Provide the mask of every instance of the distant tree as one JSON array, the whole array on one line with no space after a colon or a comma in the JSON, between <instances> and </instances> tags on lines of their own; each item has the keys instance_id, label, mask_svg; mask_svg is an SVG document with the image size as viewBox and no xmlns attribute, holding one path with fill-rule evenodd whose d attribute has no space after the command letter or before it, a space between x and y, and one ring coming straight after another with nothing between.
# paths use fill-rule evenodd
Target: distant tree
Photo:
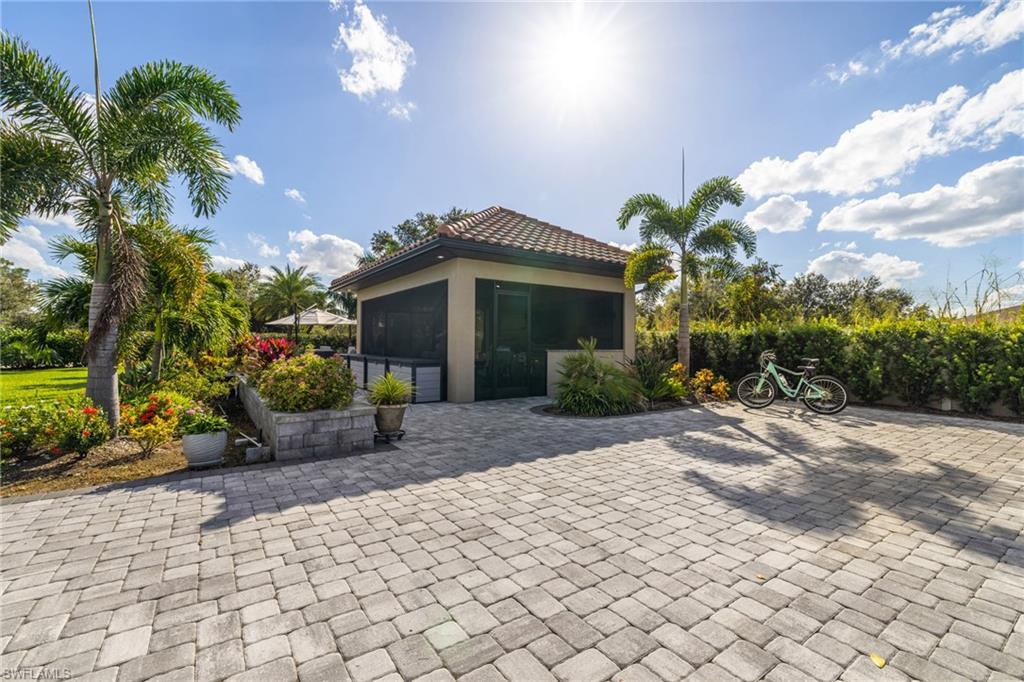
<instances>
[{"instance_id":1,"label":"distant tree","mask_svg":"<svg viewBox=\"0 0 1024 682\"><path fill-rule=\"evenodd\" d=\"M779 271L779 267L761 259L756 259L754 263L742 268L738 276L734 278L724 287L724 302L729 321L735 324L756 323L777 318L782 308L780 298L785 282Z\"/></svg>"},{"instance_id":2,"label":"distant tree","mask_svg":"<svg viewBox=\"0 0 1024 682\"><path fill-rule=\"evenodd\" d=\"M228 269L222 272L225 279L232 283L235 295L251 308L257 296L259 284L263 278L262 270L256 263L246 262L240 266Z\"/></svg>"},{"instance_id":3,"label":"distant tree","mask_svg":"<svg viewBox=\"0 0 1024 682\"><path fill-rule=\"evenodd\" d=\"M717 218L718 210L726 203L739 207L744 201L744 193L739 184L729 177L717 177L703 183L693 193L685 204L674 206L661 197L653 194L638 194L627 199L620 211L618 222L620 229L626 229L634 218L640 218L641 246L630 254L624 278L627 286L631 288L641 282L654 290L664 287L674 279L673 262L680 265L679 309L677 339L677 359L690 372L690 343L689 330L690 314L689 285L702 259L715 257L729 259L740 249L748 257L753 256L756 246L756 236L753 230L740 220Z\"/></svg>"},{"instance_id":4,"label":"distant tree","mask_svg":"<svg viewBox=\"0 0 1024 682\"><path fill-rule=\"evenodd\" d=\"M11 327L31 326L37 316L34 309L39 288L37 284L28 279L29 269L14 266L14 262L0 257L0 306L0 326Z\"/></svg>"},{"instance_id":5,"label":"distant tree","mask_svg":"<svg viewBox=\"0 0 1024 682\"><path fill-rule=\"evenodd\" d=\"M465 218L474 213L457 207L453 207L446 212L439 215L428 213L419 212L412 218L404 220L389 230L381 230L374 233L370 241L370 251L359 259L361 265L369 264L402 248L413 244L435 234L439 226Z\"/></svg>"},{"instance_id":6,"label":"distant tree","mask_svg":"<svg viewBox=\"0 0 1024 682\"><path fill-rule=\"evenodd\" d=\"M295 321L293 326L294 338L298 342L299 332L299 314L304 310L311 307L325 307L328 302L328 295L316 276L307 272L306 266L295 268L287 264L284 270L273 265L272 273L268 279L260 283L254 307L257 315L264 320L270 320L288 315L294 316Z\"/></svg>"}]
</instances>

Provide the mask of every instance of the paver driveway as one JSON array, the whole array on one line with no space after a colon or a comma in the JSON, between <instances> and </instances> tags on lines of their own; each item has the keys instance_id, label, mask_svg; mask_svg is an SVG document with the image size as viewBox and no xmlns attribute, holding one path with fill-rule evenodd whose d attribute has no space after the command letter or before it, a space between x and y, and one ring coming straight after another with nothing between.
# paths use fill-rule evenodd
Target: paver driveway
<instances>
[{"instance_id":1,"label":"paver driveway","mask_svg":"<svg viewBox=\"0 0 1024 682\"><path fill-rule=\"evenodd\" d=\"M1024 427L854 408L831 419L780 406L757 414L732 406L604 420L569 420L533 414L527 400L461 405L413 406L401 450L343 459L250 470L3 505L3 666L6 677L38 667L99 680L181 679L336 680L409 679L524 680L789 679L1020 679L1024 674ZM880 670L867 657L874 652L889 662Z\"/></svg>"}]
</instances>

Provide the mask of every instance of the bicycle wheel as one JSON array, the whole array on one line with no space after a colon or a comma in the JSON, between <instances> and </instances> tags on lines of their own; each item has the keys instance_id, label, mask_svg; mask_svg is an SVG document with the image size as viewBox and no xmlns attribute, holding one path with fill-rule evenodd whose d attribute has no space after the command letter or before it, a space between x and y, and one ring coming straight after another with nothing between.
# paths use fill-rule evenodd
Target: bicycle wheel
<instances>
[{"instance_id":1,"label":"bicycle wheel","mask_svg":"<svg viewBox=\"0 0 1024 682\"><path fill-rule=\"evenodd\" d=\"M765 378L758 389L758 383L763 376L755 372L742 378L736 385L736 394L741 403L748 407L759 409L767 407L774 402L776 395L776 390L771 380Z\"/></svg>"},{"instance_id":2,"label":"bicycle wheel","mask_svg":"<svg viewBox=\"0 0 1024 682\"><path fill-rule=\"evenodd\" d=\"M846 407L848 400L848 392L845 386L836 378L826 375L819 375L811 378L808 383L819 391L820 395L809 395L810 389L806 390L803 397L806 405L815 412L822 414L836 414Z\"/></svg>"}]
</instances>

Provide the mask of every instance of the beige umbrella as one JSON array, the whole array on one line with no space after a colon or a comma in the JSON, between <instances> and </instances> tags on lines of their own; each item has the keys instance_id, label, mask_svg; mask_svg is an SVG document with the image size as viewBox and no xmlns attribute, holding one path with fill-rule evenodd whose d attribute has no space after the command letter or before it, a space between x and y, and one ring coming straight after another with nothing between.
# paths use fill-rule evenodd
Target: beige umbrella
<instances>
[{"instance_id":1,"label":"beige umbrella","mask_svg":"<svg viewBox=\"0 0 1024 682\"><path fill-rule=\"evenodd\" d=\"M355 326L356 322L347 318L316 308L309 308L296 315L291 315L266 323L267 326L279 326L290 327L295 330L297 343L299 328L304 325L309 326Z\"/></svg>"}]
</instances>

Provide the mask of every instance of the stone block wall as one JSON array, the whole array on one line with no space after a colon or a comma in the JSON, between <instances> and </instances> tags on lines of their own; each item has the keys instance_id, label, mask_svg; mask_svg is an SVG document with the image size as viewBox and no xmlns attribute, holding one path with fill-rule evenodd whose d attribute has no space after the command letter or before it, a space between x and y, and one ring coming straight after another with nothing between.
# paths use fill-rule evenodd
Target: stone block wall
<instances>
[{"instance_id":1,"label":"stone block wall","mask_svg":"<svg viewBox=\"0 0 1024 682\"><path fill-rule=\"evenodd\" d=\"M274 412L267 407L254 388L249 385L244 377L240 377L238 387L239 396L250 418L259 430L259 440L270 449L272 459L285 460L316 456L333 456L373 448L374 416L377 408L364 402L354 401L348 408L341 410L321 410L299 413Z\"/></svg>"}]
</instances>

